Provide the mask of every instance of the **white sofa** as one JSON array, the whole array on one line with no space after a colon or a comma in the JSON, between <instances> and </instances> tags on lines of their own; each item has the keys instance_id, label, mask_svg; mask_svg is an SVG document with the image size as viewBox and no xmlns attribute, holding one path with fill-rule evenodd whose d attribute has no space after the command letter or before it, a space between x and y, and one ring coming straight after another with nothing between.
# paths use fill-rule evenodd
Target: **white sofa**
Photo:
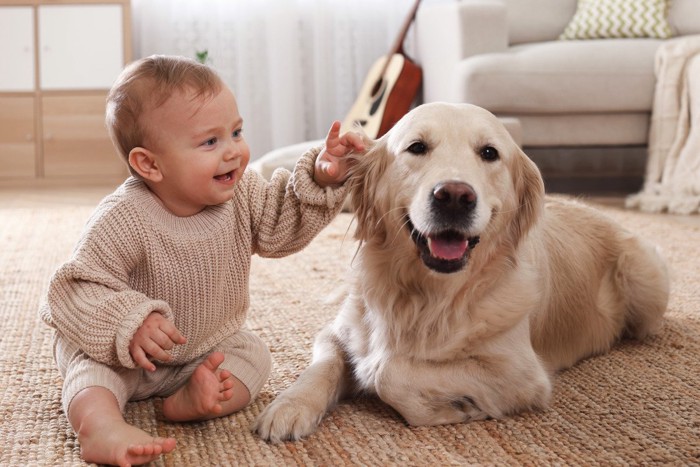
<instances>
[{"instance_id":1,"label":"white sofa","mask_svg":"<svg viewBox=\"0 0 700 467\"><path fill-rule=\"evenodd\" d=\"M419 9L416 21L417 59L423 70L423 101L472 102L520 124L521 143L528 155L536 162L543 174L548 191L581 192L637 192L642 186L646 166L648 137L655 82L654 57L662 39L620 39L562 40L558 39L576 12L578 0L462 0L440 3L426 3ZM672 0L668 18L675 37L700 33L700 0Z\"/></svg>"},{"instance_id":2,"label":"white sofa","mask_svg":"<svg viewBox=\"0 0 700 467\"><path fill-rule=\"evenodd\" d=\"M415 58L423 70L423 101L469 102L487 108L500 117L516 140L540 167L549 191L583 192L587 191L634 192L642 185L646 161L646 151L655 83L654 55L662 39L642 39L558 40L559 36L572 18L577 8L577 0L463 0L422 3L416 18ZM700 0L671 0L669 21L675 36L700 34ZM308 147L323 143L319 140L278 149L255 161L253 167L267 176L278 166L291 168L299 155Z\"/></svg>"},{"instance_id":3,"label":"white sofa","mask_svg":"<svg viewBox=\"0 0 700 467\"><path fill-rule=\"evenodd\" d=\"M522 126L522 143L524 147L593 147L646 145L655 84L654 55L662 39L622 39L558 40L576 11L577 0L464 0L442 3L426 3L418 10L416 38L418 60L423 70L423 101L468 102L485 107L497 115L517 118ZM700 0L672 0L668 18L675 36L700 34Z\"/></svg>"}]
</instances>

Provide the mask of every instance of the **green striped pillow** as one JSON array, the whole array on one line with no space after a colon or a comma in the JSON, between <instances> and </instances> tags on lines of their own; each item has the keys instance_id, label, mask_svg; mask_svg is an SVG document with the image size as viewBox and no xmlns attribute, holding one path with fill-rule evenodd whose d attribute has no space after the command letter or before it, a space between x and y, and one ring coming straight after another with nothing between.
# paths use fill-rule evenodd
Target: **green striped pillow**
<instances>
[{"instance_id":1,"label":"green striped pillow","mask_svg":"<svg viewBox=\"0 0 700 467\"><path fill-rule=\"evenodd\" d=\"M655 38L668 38L672 36L672 31L667 19L668 7L668 0L578 0L577 11L563 33L561 34L560 39L590 39L613 38L638 38L642 37Z\"/></svg>"}]
</instances>

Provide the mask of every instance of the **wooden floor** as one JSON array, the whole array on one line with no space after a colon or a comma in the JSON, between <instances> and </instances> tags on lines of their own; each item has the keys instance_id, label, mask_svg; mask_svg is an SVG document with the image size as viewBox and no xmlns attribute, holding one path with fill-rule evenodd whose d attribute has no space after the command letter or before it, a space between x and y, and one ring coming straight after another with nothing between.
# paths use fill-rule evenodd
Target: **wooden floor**
<instances>
[{"instance_id":1,"label":"wooden floor","mask_svg":"<svg viewBox=\"0 0 700 467\"><path fill-rule=\"evenodd\" d=\"M27 188L13 187L0 187L0 207L31 207L57 205L75 205L94 206L105 196L110 193L116 188L117 184L101 184L103 185L69 187L63 186L44 186ZM580 196L586 200L612 207L624 208L625 195L585 195ZM700 227L700 215L683 216L664 214L657 214L663 217L672 218L688 224Z\"/></svg>"},{"instance_id":2,"label":"wooden floor","mask_svg":"<svg viewBox=\"0 0 700 467\"><path fill-rule=\"evenodd\" d=\"M583 200L589 200L594 203L601 204L606 206L624 209L625 203L626 195L608 195L604 196L590 195L583 195ZM700 215L697 214L693 215L680 215L664 213L658 214L647 214L653 216L657 216L661 218L672 219L693 226L700 227Z\"/></svg>"},{"instance_id":3,"label":"wooden floor","mask_svg":"<svg viewBox=\"0 0 700 467\"><path fill-rule=\"evenodd\" d=\"M13 187L0 187L0 206L5 207L30 207L56 205L79 205L94 206L105 196L113 191L118 185L102 185L73 187L61 186L43 186L27 188Z\"/></svg>"}]
</instances>

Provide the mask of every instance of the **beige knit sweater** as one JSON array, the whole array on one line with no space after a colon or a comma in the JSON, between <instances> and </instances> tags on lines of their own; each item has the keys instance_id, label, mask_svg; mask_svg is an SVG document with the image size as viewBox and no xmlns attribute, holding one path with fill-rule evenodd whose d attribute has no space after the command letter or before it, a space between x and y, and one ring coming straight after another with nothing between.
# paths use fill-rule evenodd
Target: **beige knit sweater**
<instances>
[{"instance_id":1,"label":"beige knit sweater","mask_svg":"<svg viewBox=\"0 0 700 467\"><path fill-rule=\"evenodd\" d=\"M209 207L192 217L177 217L166 211L142 182L131 177L100 203L91 217L70 259L56 271L50 282L47 298L40 311L43 320L78 345L92 358L105 364L136 368L128 348L132 336L151 312L158 311L171 320L187 339L187 343L173 348L171 365L180 365L207 353L226 337L238 331L245 321L249 305L249 276L252 254L268 257L280 257L294 253L305 247L340 210L345 196L345 188L321 188L313 180L313 165L319 150L312 150L301 157L292 175L287 170L277 170L269 182L253 171L247 171L237 186L233 199L227 203Z\"/></svg>"}]
</instances>

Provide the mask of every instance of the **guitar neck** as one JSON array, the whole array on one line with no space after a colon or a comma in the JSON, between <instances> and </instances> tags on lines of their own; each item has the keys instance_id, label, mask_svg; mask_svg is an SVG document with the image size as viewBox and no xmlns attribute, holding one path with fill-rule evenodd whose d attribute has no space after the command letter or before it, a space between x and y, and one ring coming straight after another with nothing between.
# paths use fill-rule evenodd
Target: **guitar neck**
<instances>
[{"instance_id":1,"label":"guitar neck","mask_svg":"<svg viewBox=\"0 0 700 467\"><path fill-rule=\"evenodd\" d=\"M415 0L415 1L409 13L391 50L390 55L397 53L402 53L403 43L405 39L409 29L415 17L421 0Z\"/></svg>"},{"instance_id":2,"label":"guitar neck","mask_svg":"<svg viewBox=\"0 0 700 467\"><path fill-rule=\"evenodd\" d=\"M409 29L415 17L421 0L415 0L415 1L408 15L390 52L386 57L385 62L380 74L380 78L384 76L389 65L391 57L395 54L399 53L403 54L403 44Z\"/></svg>"}]
</instances>

